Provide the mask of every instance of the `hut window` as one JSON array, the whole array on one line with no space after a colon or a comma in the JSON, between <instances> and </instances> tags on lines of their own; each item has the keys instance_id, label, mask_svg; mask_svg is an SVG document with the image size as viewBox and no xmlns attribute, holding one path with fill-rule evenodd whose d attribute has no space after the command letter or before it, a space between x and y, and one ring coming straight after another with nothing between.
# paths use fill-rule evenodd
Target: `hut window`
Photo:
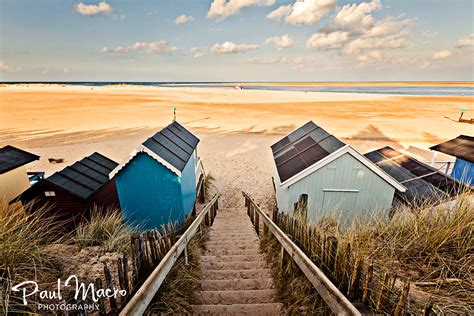
<instances>
[{"instance_id":1,"label":"hut window","mask_svg":"<svg viewBox=\"0 0 474 316\"><path fill-rule=\"evenodd\" d=\"M53 191L46 191L44 192L45 196L50 197L56 196L55 192Z\"/></svg>"}]
</instances>

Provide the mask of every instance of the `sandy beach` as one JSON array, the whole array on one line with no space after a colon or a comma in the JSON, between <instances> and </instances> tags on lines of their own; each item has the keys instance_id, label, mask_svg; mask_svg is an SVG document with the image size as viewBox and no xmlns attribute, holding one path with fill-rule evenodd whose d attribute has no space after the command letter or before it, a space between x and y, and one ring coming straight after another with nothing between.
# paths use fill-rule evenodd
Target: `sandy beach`
<instances>
[{"instance_id":1,"label":"sandy beach","mask_svg":"<svg viewBox=\"0 0 474 316\"><path fill-rule=\"evenodd\" d=\"M269 146L285 134L310 119L363 153L386 145L409 152L426 161L431 160L431 152L427 151L429 146L455 137L461 134L474 135L474 126L455 122L446 118L458 119L460 108L468 109L467 118L474 112L474 96L448 96L444 97L308 92L241 90L217 88L122 86L103 86L99 87L64 85L25 85L4 85L0 87L0 124L1 128L0 145L12 144L40 155L42 160L30 166L31 171L45 170L48 175L95 151L121 162L138 144L174 119L172 107L177 107L177 119L201 138L199 153L206 169L216 177L216 184L224 191L235 192L244 189L265 201L271 194L271 179L273 167ZM64 163L54 164L48 163L48 158L64 158ZM450 157L438 155L437 160L444 160Z\"/></svg>"}]
</instances>

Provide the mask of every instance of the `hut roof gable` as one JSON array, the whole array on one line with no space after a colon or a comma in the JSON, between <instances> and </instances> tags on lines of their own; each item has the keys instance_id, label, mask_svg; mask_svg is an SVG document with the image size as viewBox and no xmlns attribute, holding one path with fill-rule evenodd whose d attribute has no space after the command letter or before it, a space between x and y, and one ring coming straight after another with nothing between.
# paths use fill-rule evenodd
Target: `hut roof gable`
<instances>
[{"instance_id":1,"label":"hut roof gable","mask_svg":"<svg viewBox=\"0 0 474 316\"><path fill-rule=\"evenodd\" d=\"M311 121L292 132L271 146L272 151L279 178L282 183L290 179L304 170L317 163L346 145L335 137L327 132L322 128Z\"/></svg>"},{"instance_id":2,"label":"hut roof gable","mask_svg":"<svg viewBox=\"0 0 474 316\"><path fill-rule=\"evenodd\" d=\"M119 164L96 152L91 155L75 163L52 175L45 180L55 185L64 189L74 195L82 199L87 199L90 197L106 183L109 181L108 174Z\"/></svg>"},{"instance_id":3,"label":"hut roof gable","mask_svg":"<svg viewBox=\"0 0 474 316\"><path fill-rule=\"evenodd\" d=\"M460 191L461 184L452 178L436 169L419 161L388 146L387 146L365 154L366 157L398 181L404 185L407 189L405 193L400 194L400 197L408 203L419 206L425 203L430 203L437 202Z\"/></svg>"},{"instance_id":4,"label":"hut roof gable","mask_svg":"<svg viewBox=\"0 0 474 316\"><path fill-rule=\"evenodd\" d=\"M474 136L461 135L446 142L430 147L431 150L439 151L440 152L474 163Z\"/></svg>"},{"instance_id":5,"label":"hut roof gable","mask_svg":"<svg viewBox=\"0 0 474 316\"><path fill-rule=\"evenodd\" d=\"M36 155L17 148L9 145L0 149L0 174L2 174L29 163L36 160L39 160L40 157Z\"/></svg>"},{"instance_id":6,"label":"hut roof gable","mask_svg":"<svg viewBox=\"0 0 474 316\"><path fill-rule=\"evenodd\" d=\"M112 178L134 158L137 154L141 152L145 153L167 168L178 176L180 176L190 157L191 157L199 142L199 139L193 134L176 121L173 122L148 139L137 149L131 154L127 160L123 162L115 168L109 177Z\"/></svg>"}]
</instances>

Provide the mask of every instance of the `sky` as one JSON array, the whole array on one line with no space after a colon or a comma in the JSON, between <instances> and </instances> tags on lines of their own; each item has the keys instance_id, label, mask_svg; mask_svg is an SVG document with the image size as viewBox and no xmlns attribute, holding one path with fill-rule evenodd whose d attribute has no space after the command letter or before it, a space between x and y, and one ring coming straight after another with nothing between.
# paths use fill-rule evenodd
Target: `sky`
<instances>
[{"instance_id":1,"label":"sky","mask_svg":"<svg viewBox=\"0 0 474 316\"><path fill-rule=\"evenodd\" d=\"M163 82L192 81L409 81L417 80L438 81L474 81L474 13L472 0L345 0L107 0L0 0L0 81L159 81Z\"/></svg>"}]
</instances>

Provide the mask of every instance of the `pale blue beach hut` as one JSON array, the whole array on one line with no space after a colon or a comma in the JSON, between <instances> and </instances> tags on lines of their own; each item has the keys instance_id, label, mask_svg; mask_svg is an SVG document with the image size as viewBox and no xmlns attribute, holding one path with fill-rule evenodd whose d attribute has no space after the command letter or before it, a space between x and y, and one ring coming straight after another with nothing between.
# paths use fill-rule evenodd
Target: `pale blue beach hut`
<instances>
[{"instance_id":1,"label":"pale blue beach hut","mask_svg":"<svg viewBox=\"0 0 474 316\"><path fill-rule=\"evenodd\" d=\"M327 132L311 121L289 134L271 146L275 165L275 173L274 177L277 205L281 212L292 212L297 201L304 201L307 206L307 213L305 217L309 220L318 220L330 215L339 217L345 222L355 219L363 220L377 212L387 216L396 190L404 192L406 188L354 149Z\"/></svg>"}]
</instances>

